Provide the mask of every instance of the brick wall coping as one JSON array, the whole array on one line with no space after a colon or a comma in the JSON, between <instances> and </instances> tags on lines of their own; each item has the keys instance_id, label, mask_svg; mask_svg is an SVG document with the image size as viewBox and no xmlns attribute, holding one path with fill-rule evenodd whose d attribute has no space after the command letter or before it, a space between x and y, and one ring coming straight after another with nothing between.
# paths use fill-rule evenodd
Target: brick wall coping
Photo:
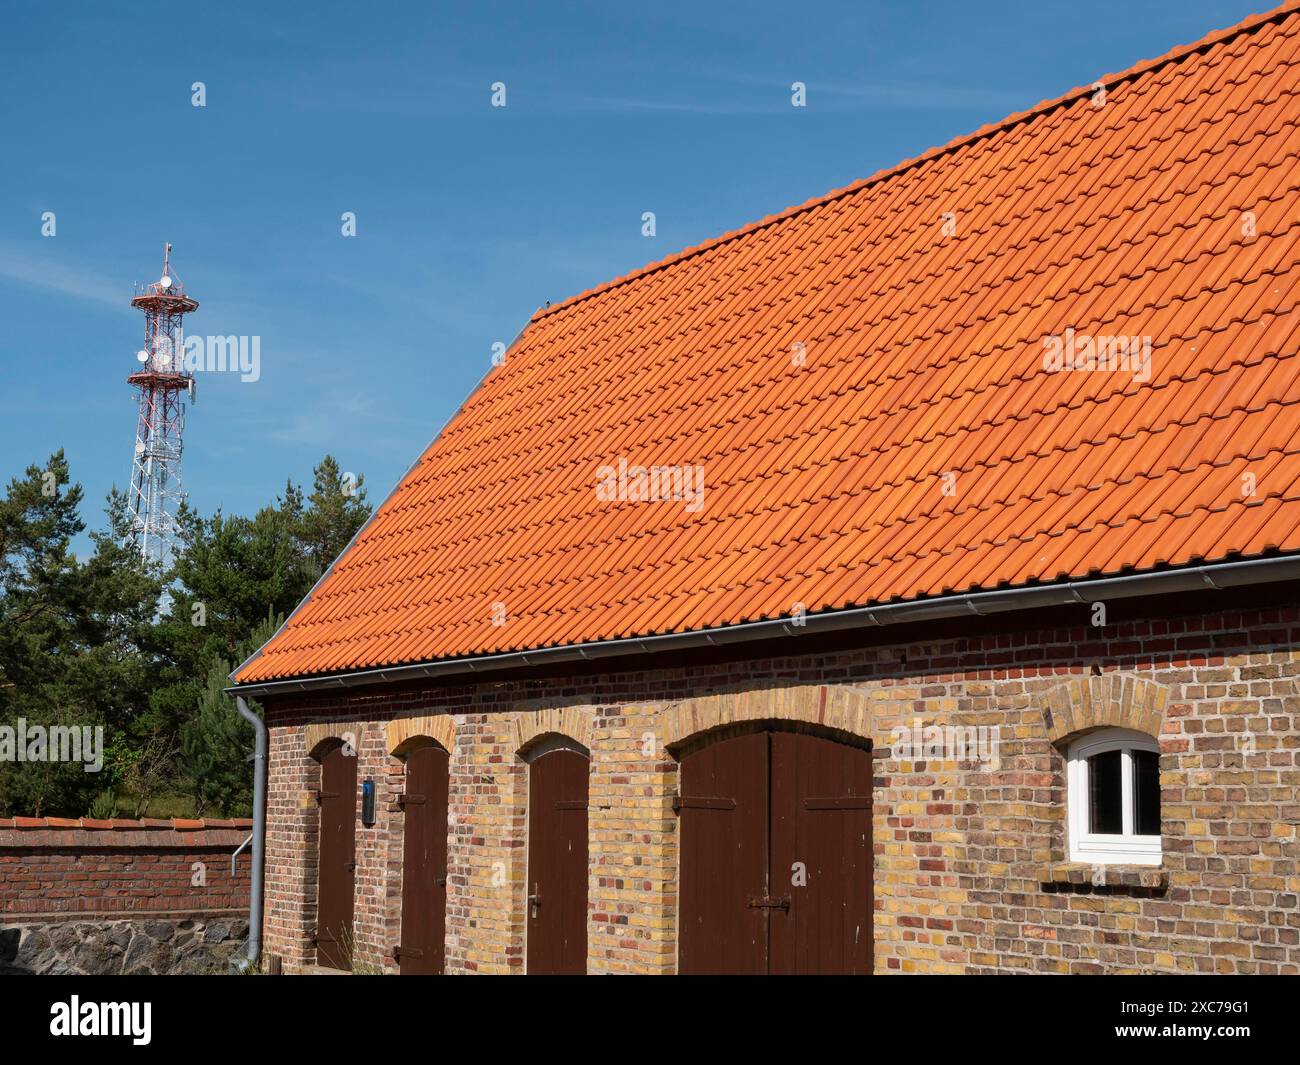
<instances>
[{"instance_id":1,"label":"brick wall coping","mask_svg":"<svg viewBox=\"0 0 1300 1065\"><path fill-rule=\"evenodd\" d=\"M14 817L0 820L0 848L52 847L57 848L102 847L154 848L239 846L252 828L252 819L123 819L101 820L88 818Z\"/></svg>"}]
</instances>

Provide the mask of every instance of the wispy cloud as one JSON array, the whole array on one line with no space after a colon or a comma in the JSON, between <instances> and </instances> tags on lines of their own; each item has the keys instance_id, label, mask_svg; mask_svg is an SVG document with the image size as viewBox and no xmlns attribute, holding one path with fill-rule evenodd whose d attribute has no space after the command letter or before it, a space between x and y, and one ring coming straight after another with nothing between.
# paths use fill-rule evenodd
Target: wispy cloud
<instances>
[{"instance_id":1,"label":"wispy cloud","mask_svg":"<svg viewBox=\"0 0 1300 1065\"><path fill-rule=\"evenodd\" d=\"M788 99L783 103L763 103L752 101L675 100L649 97L611 96L561 93L554 96L553 101L557 109L571 109L605 111L634 111L727 116L773 114L789 111Z\"/></svg>"},{"instance_id":2,"label":"wispy cloud","mask_svg":"<svg viewBox=\"0 0 1300 1065\"><path fill-rule=\"evenodd\" d=\"M785 79L747 75L725 75L713 79L723 87L712 97L698 90L690 99L634 95L556 94L545 102L557 109L736 116L790 114L792 86L798 78ZM1024 106L1024 95L995 89L935 83L834 81L814 80L806 83L810 111L846 112L864 110L941 109L964 109L1007 112ZM749 90L742 96L737 94L737 86Z\"/></svg>"},{"instance_id":3,"label":"wispy cloud","mask_svg":"<svg viewBox=\"0 0 1300 1065\"><path fill-rule=\"evenodd\" d=\"M110 306L119 311L129 311L129 294L119 282L109 280L83 264L70 262L49 252L21 251L12 244L0 242L0 281L16 285Z\"/></svg>"},{"instance_id":4,"label":"wispy cloud","mask_svg":"<svg viewBox=\"0 0 1300 1065\"><path fill-rule=\"evenodd\" d=\"M978 109L1003 108L1010 110L1024 107L1024 94L978 87L909 83L888 83L818 82L809 85L809 94L824 93L844 103L863 107L937 109L974 108Z\"/></svg>"},{"instance_id":5,"label":"wispy cloud","mask_svg":"<svg viewBox=\"0 0 1300 1065\"><path fill-rule=\"evenodd\" d=\"M391 432L402 425L408 430L423 427L424 423L397 416L373 395L362 394L354 388L342 387L307 396L300 394L294 400L295 410L286 417L280 416L266 435L278 443L290 446L322 448L326 450L345 451L355 442L364 438L370 448L410 450L410 432Z\"/></svg>"},{"instance_id":6,"label":"wispy cloud","mask_svg":"<svg viewBox=\"0 0 1300 1065\"><path fill-rule=\"evenodd\" d=\"M795 80L806 81L810 109L825 105L835 110L884 109L1019 109L1025 107L1025 94L1001 89L902 79L894 80L859 81L844 77L832 79L814 78L810 79L765 77L738 72L720 74L716 80L726 84L764 88L775 97L788 104L790 87Z\"/></svg>"}]
</instances>

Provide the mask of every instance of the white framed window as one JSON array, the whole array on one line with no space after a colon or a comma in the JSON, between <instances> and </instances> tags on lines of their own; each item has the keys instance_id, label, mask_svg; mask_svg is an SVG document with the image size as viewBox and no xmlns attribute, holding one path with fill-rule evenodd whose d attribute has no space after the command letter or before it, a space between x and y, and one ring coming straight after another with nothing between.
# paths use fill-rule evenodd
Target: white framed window
<instances>
[{"instance_id":1,"label":"white framed window","mask_svg":"<svg viewBox=\"0 0 1300 1065\"><path fill-rule=\"evenodd\" d=\"M1132 730L1113 728L1090 733L1074 741L1068 748L1068 809L1070 860L1095 864L1160 865L1161 858L1159 767L1159 746L1152 737Z\"/></svg>"}]
</instances>

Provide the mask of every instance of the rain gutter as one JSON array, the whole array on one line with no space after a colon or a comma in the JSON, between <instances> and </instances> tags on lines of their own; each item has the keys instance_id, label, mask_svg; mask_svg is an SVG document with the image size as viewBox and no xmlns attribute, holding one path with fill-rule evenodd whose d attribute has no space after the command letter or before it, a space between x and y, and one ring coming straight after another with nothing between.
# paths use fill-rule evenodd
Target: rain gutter
<instances>
[{"instance_id":1,"label":"rain gutter","mask_svg":"<svg viewBox=\"0 0 1300 1065\"><path fill-rule=\"evenodd\" d=\"M701 630L644 637L623 638L513 652L437 660L370 669L236 685L226 689L229 693L249 697L380 684L420 679L477 674L571 662L735 644L765 638L878 627L968 616L984 616L1021 610L1204 590L1217 590L1300 579L1300 556L1289 555L1088 580L963 594L810 614L802 618L786 617Z\"/></svg>"}]
</instances>

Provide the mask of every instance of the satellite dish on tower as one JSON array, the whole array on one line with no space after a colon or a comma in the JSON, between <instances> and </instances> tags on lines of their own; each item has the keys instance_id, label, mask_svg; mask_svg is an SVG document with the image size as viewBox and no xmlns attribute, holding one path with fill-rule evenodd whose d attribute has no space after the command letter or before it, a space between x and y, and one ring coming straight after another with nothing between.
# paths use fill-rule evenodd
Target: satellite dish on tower
<instances>
[{"instance_id":1,"label":"satellite dish on tower","mask_svg":"<svg viewBox=\"0 0 1300 1065\"><path fill-rule=\"evenodd\" d=\"M159 283L161 288L166 289L170 288L172 284L172 280L169 275L164 274L160 279Z\"/></svg>"},{"instance_id":2,"label":"satellite dish on tower","mask_svg":"<svg viewBox=\"0 0 1300 1065\"><path fill-rule=\"evenodd\" d=\"M144 363L148 361L149 356L146 350L141 349L137 353L136 357L139 362Z\"/></svg>"}]
</instances>

